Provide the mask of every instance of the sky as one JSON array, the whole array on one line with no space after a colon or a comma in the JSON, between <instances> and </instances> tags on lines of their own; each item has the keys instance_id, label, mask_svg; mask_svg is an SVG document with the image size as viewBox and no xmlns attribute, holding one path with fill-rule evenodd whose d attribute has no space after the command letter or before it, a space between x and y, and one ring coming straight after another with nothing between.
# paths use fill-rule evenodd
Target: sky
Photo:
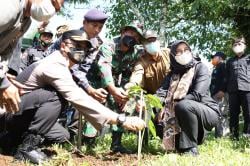
<instances>
[{"instance_id":1,"label":"sky","mask_svg":"<svg viewBox=\"0 0 250 166\"><path fill-rule=\"evenodd\" d=\"M101 0L94 0L87 4L72 4L64 3L66 10L71 16L70 18L68 17L64 17L60 15L55 15L50 19L50 23L48 25L48 29L49 29L54 33L56 32L56 28L60 25L64 24L68 24L69 25L71 29L80 29L78 28L82 27L83 17L88 10L93 8L97 8L101 10L104 10L104 7L110 4L103 4L103 2L105 1ZM32 20L32 22L31 26L28 31L24 34L24 38L30 38L30 36L32 36L36 33L37 29L41 23L42 22L37 22L36 20ZM101 37L105 37L106 27L104 27L100 35ZM101 4L102 6L99 5Z\"/></svg>"}]
</instances>

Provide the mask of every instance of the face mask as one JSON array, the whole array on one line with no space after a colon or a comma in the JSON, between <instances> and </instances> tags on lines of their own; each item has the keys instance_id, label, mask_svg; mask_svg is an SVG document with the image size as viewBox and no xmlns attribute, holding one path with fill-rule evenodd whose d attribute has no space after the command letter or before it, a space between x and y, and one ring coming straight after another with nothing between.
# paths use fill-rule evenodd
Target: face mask
<instances>
[{"instance_id":1,"label":"face mask","mask_svg":"<svg viewBox=\"0 0 250 166\"><path fill-rule=\"evenodd\" d=\"M122 43L130 49L135 48L133 47L137 44L135 38L134 38L130 36L125 35L121 40L122 40Z\"/></svg>"},{"instance_id":2,"label":"face mask","mask_svg":"<svg viewBox=\"0 0 250 166\"><path fill-rule=\"evenodd\" d=\"M236 54L243 54L245 49L244 45L238 45L233 47L233 52Z\"/></svg>"},{"instance_id":3,"label":"face mask","mask_svg":"<svg viewBox=\"0 0 250 166\"><path fill-rule=\"evenodd\" d=\"M190 61L194 58L193 57L191 52L184 52L184 53L178 56L175 56L175 60L178 61L176 62L182 65L186 65L190 62L192 62Z\"/></svg>"},{"instance_id":4,"label":"face mask","mask_svg":"<svg viewBox=\"0 0 250 166\"><path fill-rule=\"evenodd\" d=\"M51 42L48 42L42 41L40 42L43 47L49 47L51 44Z\"/></svg>"},{"instance_id":5,"label":"face mask","mask_svg":"<svg viewBox=\"0 0 250 166\"><path fill-rule=\"evenodd\" d=\"M148 53L152 55L156 55L160 50L160 42L158 41L154 41L156 42L147 43L149 44L144 45L145 49Z\"/></svg>"},{"instance_id":6,"label":"face mask","mask_svg":"<svg viewBox=\"0 0 250 166\"><path fill-rule=\"evenodd\" d=\"M85 58L86 56L86 52L84 50L75 48L70 48L70 52L67 53L69 57L74 63L78 63L82 62Z\"/></svg>"},{"instance_id":7,"label":"face mask","mask_svg":"<svg viewBox=\"0 0 250 166\"><path fill-rule=\"evenodd\" d=\"M31 10L31 14L32 18L34 18L36 20L41 22L42 21L48 21L56 12L55 8L52 3L51 0L44 0L40 3L32 3Z\"/></svg>"}]
</instances>

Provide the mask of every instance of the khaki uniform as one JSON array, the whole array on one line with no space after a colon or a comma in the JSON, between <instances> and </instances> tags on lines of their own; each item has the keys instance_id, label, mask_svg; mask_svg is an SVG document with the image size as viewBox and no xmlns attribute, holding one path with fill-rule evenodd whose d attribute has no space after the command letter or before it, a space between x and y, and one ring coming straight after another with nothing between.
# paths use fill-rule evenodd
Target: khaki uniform
<instances>
[{"instance_id":1,"label":"khaki uniform","mask_svg":"<svg viewBox=\"0 0 250 166\"><path fill-rule=\"evenodd\" d=\"M157 61L153 60L150 56L149 54L144 54L139 60L136 64L132 73L129 83L128 82L125 86L126 90L135 85L139 85L140 86L149 93L154 94L161 84L166 75L170 72L170 65L169 50L165 48L161 50L161 55L158 59Z\"/></svg>"}]
</instances>

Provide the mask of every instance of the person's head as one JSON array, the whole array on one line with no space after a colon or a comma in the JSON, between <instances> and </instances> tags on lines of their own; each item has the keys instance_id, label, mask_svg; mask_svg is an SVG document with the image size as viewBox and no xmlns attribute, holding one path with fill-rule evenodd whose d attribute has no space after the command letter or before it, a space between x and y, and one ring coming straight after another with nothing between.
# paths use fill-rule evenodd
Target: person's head
<instances>
[{"instance_id":1,"label":"person's head","mask_svg":"<svg viewBox=\"0 0 250 166\"><path fill-rule=\"evenodd\" d=\"M56 30L56 37L58 38L65 32L69 30L69 26L67 25L61 25L57 27Z\"/></svg>"},{"instance_id":2,"label":"person's head","mask_svg":"<svg viewBox=\"0 0 250 166\"><path fill-rule=\"evenodd\" d=\"M186 41L180 40L178 40L174 42L171 47L170 54L171 55L170 58L171 66L172 70L175 70L179 72L184 71L194 65L194 60L193 55L191 49L189 45Z\"/></svg>"},{"instance_id":3,"label":"person's head","mask_svg":"<svg viewBox=\"0 0 250 166\"><path fill-rule=\"evenodd\" d=\"M232 48L233 52L237 55L236 56L240 57L241 56L245 53L246 47L246 42L244 37L241 37L233 39Z\"/></svg>"},{"instance_id":4,"label":"person's head","mask_svg":"<svg viewBox=\"0 0 250 166\"><path fill-rule=\"evenodd\" d=\"M136 23L134 20L134 22L121 28L121 32L120 30L121 36L121 49L123 52L127 52L128 51L133 50L133 49L136 44L140 44L142 39L142 27L138 24L134 24Z\"/></svg>"},{"instance_id":5,"label":"person's head","mask_svg":"<svg viewBox=\"0 0 250 166\"><path fill-rule=\"evenodd\" d=\"M92 9L88 11L84 16L83 24L84 30L87 34L89 39L97 37L101 31L108 17L106 14L101 11L97 9Z\"/></svg>"},{"instance_id":6,"label":"person's head","mask_svg":"<svg viewBox=\"0 0 250 166\"><path fill-rule=\"evenodd\" d=\"M44 29L44 31L40 33L39 39L40 43L40 44L43 48L47 48L51 45L52 41L53 35L52 31L48 29Z\"/></svg>"},{"instance_id":7,"label":"person's head","mask_svg":"<svg viewBox=\"0 0 250 166\"><path fill-rule=\"evenodd\" d=\"M223 52L216 52L215 54L211 56L211 63L214 65L212 66L216 66L225 59L226 56L225 55Z\"/></svg>"},{"instance_id":8,"label":"person's head","mask_svg":"<svg viewBox=\"0 0 250 166\"><path fill-rule=\"evenodd\" d=\"M30 16L34 19L38 21L48 21L54 14L60 10L64 2L64 0L26 0L25 14L26 16Z\"/></svg>"},{"instance_id":9,"label":"person's head","mask_svg":"<svg viewBox=\"0 0 250 166\"><path fill-rule=\"evenodd\" d=\"M89 52L92 47L92 46L91 42L87 39L87 34L84 32L80 30L71 30L64 32L62 35L62 40L60 50L63 55L69 58L70 62L70 66L72 66L74 64L79 63L83 61L85 57Z\"/></svg>"},{"instance_id":10,"label":"person's head","mask_svg":"<svg viewBox=\"0 0 250 166\"><path fill-rule=\"evenodd\" d=\"M151 55L152 58L156 60L161 54L159 54L160 50L161 52L160 43L157 39L158 36L157 36L156 32L155 32L151 30L148 30L143 33L143 39L144 37L142 44L143 42L143 46L146 52Z\"/></svg>"}]
</instances>

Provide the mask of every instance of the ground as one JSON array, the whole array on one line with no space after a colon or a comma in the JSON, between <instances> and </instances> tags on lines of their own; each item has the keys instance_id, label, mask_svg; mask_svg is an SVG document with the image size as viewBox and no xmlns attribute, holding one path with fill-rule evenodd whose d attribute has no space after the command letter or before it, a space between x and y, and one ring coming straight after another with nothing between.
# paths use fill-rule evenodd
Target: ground
<instances>
[{"instance_id":1,"label":"ground","mask_svg":"<svg viewBox=\"0 0 250 166\"><path fill-rule=\"evenodd\" d=\"M81 165L98 166L104 166L123 165L127 165L136 166L137 164L137 154L127 155L119 154L121 153L116 154L106 153L107 154L97 155L99 156L87 155L81 155L81 156L74 154L72 154L72 159L73 161L68 162L73 165L79 165L76 163L81 163ZM18 166L29 165L29 164L22 162L15 161L14 162L13 157L9 156L0 155L0 165L3 166ZM156 156L149 154L147 155L143 155L142 159L145 160L151 160L155 158L156 158ZM69 163L65 160L62 162L67 163ZM65 165L62 163L58 165Z\"/></svg>"},{"instance_id":2,"label":"ground","mask_svg":"<svg viewBox=\"0 0 250 166\"><path fill-rule=\"evenodd\" d=\"M126 146L135 151L135 154L127 155L116 153L115 154L110 151L109 148L111 140L110 135L109 135L104 138L97 140L97 146L90 150L87 150L85 145L82 147L81 152L77 150L75 146L71 144L61 146L57 145L54 145L47 150L58 154L51 158L53 159L48 161L41 164L42 165L54 166L55 165L69 165L76 166L74 165L91 166L112 166L116 165L123 166L132 165L137 165L138 162L136 150L136 146L135 142L136 138L134 135L127 135L123 141ZM14 161L13 157L9 156L0 155L0 166L14 166L33 165L28 162L24 162ZM142 158L141 163L144 164L148 161L155 159L157 155L148 151L146 153L142 153ZM150 148L153 149L155 148Z\"/></svg>"}]
</instances>

